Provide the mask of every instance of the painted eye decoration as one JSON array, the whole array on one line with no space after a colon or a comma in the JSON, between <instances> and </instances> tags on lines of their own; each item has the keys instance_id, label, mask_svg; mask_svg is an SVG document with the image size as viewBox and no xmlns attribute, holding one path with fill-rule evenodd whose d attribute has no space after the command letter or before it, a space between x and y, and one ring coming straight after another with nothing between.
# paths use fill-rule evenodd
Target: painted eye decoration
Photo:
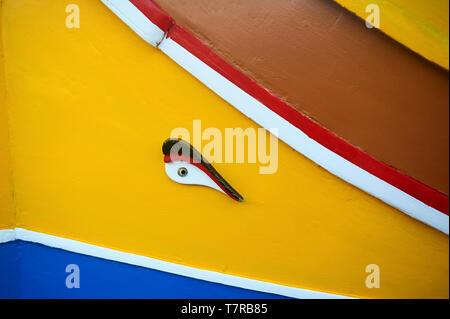
<instances>
[{"instance_id":1,"label":"painted eye decoration","mask_svg":"<svg viewBox=\"0 0 450 319\"><path fill-rule=\"evenodd\" d=\"M163 144L162 150L163 150L165 166L165 170L169 178L178 183L190 185L201 185L213 188L229 196L236 201L242 202L243 198L215 169L192 145L181 139L167 139Z\"/></svg>"}]
</instances>

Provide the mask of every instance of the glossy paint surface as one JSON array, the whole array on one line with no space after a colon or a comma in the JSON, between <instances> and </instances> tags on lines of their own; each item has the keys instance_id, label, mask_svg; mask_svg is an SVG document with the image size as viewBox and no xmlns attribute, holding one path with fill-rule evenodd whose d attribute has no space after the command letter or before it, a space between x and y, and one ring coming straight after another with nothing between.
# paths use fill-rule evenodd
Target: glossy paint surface
<instances>
[{"instance_id":1,"label":"glossy paint surface","mask_svg":"<svg viewBox=\"0 0 450 319\"><path fill-rule=\"evenodd\" d=\"M51 1L12 0L3 2L4 43L11 146L17 219L17 226L24 228L184 265L296 287L360 297L448 297L448 237L397 211L325 171L283 143L279 143L279 169L273 176L258 174L259 164L214 164L245 196L245 202L238 203L212 189L175 184L165 175L161 146L175 127L185 127L192 133L192 120L201 119L203 128L257 128L255 124L214 94L163 54L147 44L98 1L80 0L81 29L67 29L64 23L66 16L64 3ZM369 289L365 287L366 265L375 263L381 267L383 283L380 289Z\"/></svg>"},{"instance_id":2,"label":"glossy paint surface","mask_svg":"<svg viewBox=\"0 0 450 319\"><path fill-rule=\"evenodd\" d=\"M159 271L93 257L22 241L17 241L0 245L0 259L7 262L0 263L0 298L38 298L75 299L79 298L148 299L220 299L224 298L249 299L277 299L283 297L208 282L171 274ZM67 278L71 276L69 282L74 284L74 268L70 268L66 272L67 265L76 265L79 282L79 288L67 288L66 283Z\"/></svg>"},{"instance_id":3,"label":"glossy paint surface","mask_svg":"<svg viewBox=\"0 0 450 319\"><path fill-rule=\"evenodd\" d=\"M3 229L13 228L15 224L15 219L13 205L12 169L10 158L9 138L8 115L6 100L6 91L4 73L4 65L2 33L2 12L0 6L0 230Z\"/></svg>"},{"instance_id":4,"label":"glossy paint surface","mask_svg":"<svg viewBox=\"0 0 450 319\"><path fill-rule=\"evenodd\" d=\"M445 0L429 0L425 1L421 0L335 0L340 4L365 20L371 13L366 11L367 6L371 4L377 4L380 10L380 26L381 30L393 38L424 57L448 70L449 66L449 1Z\"/></svg>"},{"instance_id":5,"label":"glossy paint surface","mask_svg":"<svg viewBox=\"0 0 450 319\"><path fill-rule=\"evenodd\" d=\"M241 1L202 0L198 1L155 0L178 24L185 27L223 58L245 74L297 109L346 141L401 172L446 194L449 189L449 159L448 155L449 135L449 93L448 72L424 59L376 29L368 29L363 20L329 0L273 0Z\"/></svg>"}]
</instances>

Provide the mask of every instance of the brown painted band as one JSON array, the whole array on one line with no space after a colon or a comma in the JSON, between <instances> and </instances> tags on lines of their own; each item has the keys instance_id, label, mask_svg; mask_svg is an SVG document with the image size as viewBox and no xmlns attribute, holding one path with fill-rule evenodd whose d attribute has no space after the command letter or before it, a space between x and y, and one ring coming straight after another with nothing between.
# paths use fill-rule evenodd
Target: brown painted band
<instances>
[{"instance_id":1,"label":"brown painted band","mask_svg":"<svg viewBox=\"0 0 450 319\"><path fill-rule=\"evenodd\" d=\"M324 0L281 0L236 1L203 0L193 1L156 0L175 21L191 31L219 55L235 67L299 110L339 136L377 159L434 188L448 194L448 73L418 56L376 30L366 28L364 22L332 2Z\"/></svg>"}]
</instances>

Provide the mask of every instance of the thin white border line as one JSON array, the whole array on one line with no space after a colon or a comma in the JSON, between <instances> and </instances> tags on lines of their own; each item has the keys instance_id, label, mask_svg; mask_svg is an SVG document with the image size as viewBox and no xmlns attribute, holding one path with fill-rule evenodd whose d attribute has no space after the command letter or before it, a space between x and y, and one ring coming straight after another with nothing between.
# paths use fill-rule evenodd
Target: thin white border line
<instances>
[{"instance_id":1,"label":"thin white border line","mask_svg":"<svg viewBox=\"0 0 450 319\"><path fill-rule=\"evenodd\" d=\"M165 36L165 32L160 29L159 27L154 24L137 8L128 0L100 0L112 11L143 39L150 44L155 47L163 40Z\"/></svg>"},{"instance_id":2,"label":"thin white border line","mask_svg":"<svg viewBox=\"0 0 450 319\"><path fill-rule=\"evenodd\" d=\"M290 146L314 162L318 164L333 174L412 217L439 230L448 235L449 231L449 216L429 206L417 199L366 171L333 152L307 136L307 135L228 80L170 38L163 38L159 43L158 48L209 88L248 117L265 128L278 128L278 137ZM134 7L133 14L125 18L118 8L128 8L131 4L126 0L101 0L106 4L113 2L116 7L114 12L122 19L133 28L130 24L129 19L142 19L143 13L137 14L134 10L140 11ZM144 16L147 21L151 22Z\"/></svg>"},{"instance_id":3,"label":"thin white border line","mask_svg":"<svg viewBox=\"0 0 450 319\"><path fill-rule=\"evenodd\" d=\"M5 243L16 240L16 236L15 229L4 229L0 230L0 244L3 243Z\"/></svg>"},{"instance_id":4,"label":"thin white border line","mask_svg":"<svg viewBox=\"0 0 450 319\"><path fill-rule=\"evenodd\" d=\"M152 258L85 243L78 241L20 228L0 230L0 238L8 238L8 241L19 240L36 243L51 247L86 255L119 262L161 271L200 280L232 286L250 290L280 295L293 298L306 299L348 299L355 298L346 296L292 287L251 279L196 268L167 262Z\"/></svg>"}]
</instances>

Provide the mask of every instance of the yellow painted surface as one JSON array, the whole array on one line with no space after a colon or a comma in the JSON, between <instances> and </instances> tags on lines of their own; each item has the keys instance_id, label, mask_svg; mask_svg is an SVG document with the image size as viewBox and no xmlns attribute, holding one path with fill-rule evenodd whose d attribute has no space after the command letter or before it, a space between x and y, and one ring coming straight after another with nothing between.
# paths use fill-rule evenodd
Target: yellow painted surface
<instances>
[{"instance_id":1,"label":"yellow painted surface","mask_svg":"<svg viewBox=\"0 0 450 319\"><path fill-rule=\"evenodd\" d=\"M10 159L9 144L8 121L6 101L4 74L4 63L2 43L2 1L0 0L0 229L10 229L14 227L15 217L13 206L12 170Z\"/></svg>"},{"instance_id":2,"label":"yellow painted surface","mask_svg":"<svg viewBox=\"0 0 450 319\"><path fill-rule=\"evenodd\" d=\"M449 0L334 0L365 20L370 15L366 11L366 7L370 4L375 4L379 6L380 10L380 29L389 36L431 61L449 70Z\"/></svg>"},{"instance_id":3,"label":"yellow painted surface","mask_svg":"<svg viewBox=\"0 0 450 319\"><path fill-rule=\"evenodd\" d=\"M65 2L50 0L6 0L4 4L4 46L7 65L7 81L18 226L25 228L185 265L292 286L362 297L449 297L448 237L412 219L333 176L284 144L279 144L279 171L272 175L259 175L257 164L216 164L217 168L245 198L245 202L239 203L212 189L176 184L165 175L161 145L175 127L192 128L192 120L201 119L203 128L257 127L254 123L218 97L162 53L147 44L98 1L77 0L81 13L81 29L65 28ZM365 285L367 264L378 264L381 271L381 288L368 290Z\"/></svg>"}]
</instances>

